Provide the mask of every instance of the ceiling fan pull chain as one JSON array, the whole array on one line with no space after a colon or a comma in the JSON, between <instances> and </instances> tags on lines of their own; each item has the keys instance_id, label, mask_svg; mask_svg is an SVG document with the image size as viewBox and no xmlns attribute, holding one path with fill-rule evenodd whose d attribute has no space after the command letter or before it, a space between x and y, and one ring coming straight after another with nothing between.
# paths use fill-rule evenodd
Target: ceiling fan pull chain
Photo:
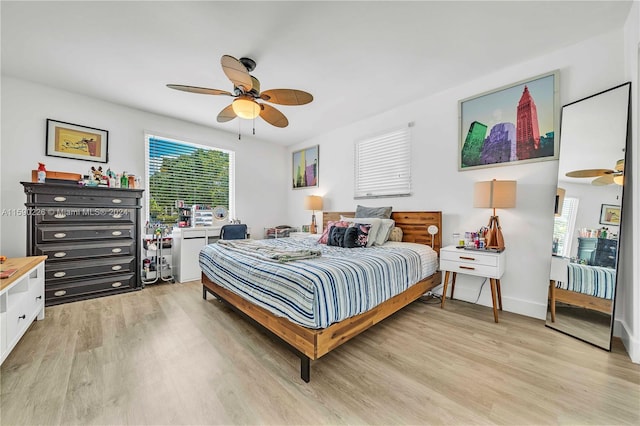
<instances>
[{"instance_id":1,"label":"ceiling fan pull chain","mask_svg":"<svg viewBox=\"0 0 640 426\"><path fill-rule=\"evenodd\" d=\"M241 140L241 131L240 126L241 128L240 120L238 120L238 140Z\"/></svg>"},{"instance_id":2,"label":"ceiling fan pull chain","mask_svg":"<svg viewBox=\"0 0 640 426\"><path fill-rule=\"evenodd\" d=\"M255 137L255 116L252 121L252 125L253 129L251 130L253 130L253 134Z\"/></svg>"}]
</instances>

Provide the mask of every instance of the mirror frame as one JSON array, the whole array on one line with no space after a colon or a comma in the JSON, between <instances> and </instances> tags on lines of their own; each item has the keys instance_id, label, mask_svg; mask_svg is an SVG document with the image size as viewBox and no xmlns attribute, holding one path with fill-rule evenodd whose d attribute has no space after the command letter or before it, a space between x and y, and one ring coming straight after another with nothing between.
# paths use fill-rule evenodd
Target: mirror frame
<instances>
[{"instance_id":1,"label":"mirror frame","mask_svg":"<svg viewBox=\"0 0 640 426\"><path fill-rule=\"evenodd\" d=\"M620 220L617 239L615 266L615 279L611 301L608 341L606 345L598 343L595 334L591 340L585 336L589 333L581 334L567 327L563 329L555 322L551 321L552 316L555 316L555 303L552 303L552 297L555 298L556 287L555 282L561 277L568 277L567 271L570 260L553 255L550 276L549 291L545 326L606 350L610 352L615 318L615 307L618 290L620 262L624 223L622 218L624 209L625 192L627 191L627 173L624 173L622 187L620 193ZM624 170L629 170L630 164L629 150L631 135L631 82L624 83L562 106L561 110L558 182L556 186L555 216L559 215L564 197L564 190L560 194L560 176L563 172L562 163L563 145L567 142L562 140L567 136L563 132L565 124L564 119L566 108L588 100L594 101L596 97L626 87L626 125L623 130L625 135L623 143L619 146L623 147ZM571 238L576 238L575 231ZM576 306L585 308L587 307L576 304ZM575 293L581 296L582 293ZM593 298L597 296L587 296Z\"/></svg>"}]
</instances>

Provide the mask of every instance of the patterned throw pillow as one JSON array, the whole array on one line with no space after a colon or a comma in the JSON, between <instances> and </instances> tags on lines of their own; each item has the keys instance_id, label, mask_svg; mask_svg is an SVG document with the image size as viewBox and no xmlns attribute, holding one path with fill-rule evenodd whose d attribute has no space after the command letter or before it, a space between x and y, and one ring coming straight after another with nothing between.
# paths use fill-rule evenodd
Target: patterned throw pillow
<instances>
[{"instance_id":1,"label":"patterned throw pillow","mask_svg":"<svg viewBox=\"0 0 640 426\"><path fill-rule=\"evenodd\" d=\"M392 241L401 242L403 237L403 232L401 228L397 227L393 227L391 230L388 240L388 241Z\"/></svg>"},{"instance_id":2,"label":"patterned throw pillow","mask_svg":"<svg viewBox=\"0 0 640 426\"><path fill-rule=\"evenodd\" d=\"M370 229L370 225L357 224L346 229L343 243L343 247L347 248L366 247L369 235Z\"/></svg>"},{"instance_id":3,"label":"patterned throw pillow","mask_svg":"<svg viewBox=\"0 0 640 426\"><path fill-rule=\"evenodd\" d=\"M352 227L357 229L357 234L355 244L358 247L366 247L369 245L368 242L371 226L370 224L359 224L357 223Z\"/></svg>"},{"instance_id":4,"label":"patterned throw pillow","mask_svg":"<svg viewBox=\"0 0 640 426\"><path fill-rule=\"evenodd\" d=\"M333 226L330 231L327 243L328 246L335 246L344 247L344 240L345 234L348 228L344 227Z\"/></svg>"},{"instance_id":5,"label":"patterned throw pillow","mask_svg":"<svg viewBox=\"0 0 640 426\"><path fill-rule=\"evenodd\" d=\"M332 227L336 226L341 227L347 227L350 225L348 222L338 221L329 221L328 220L326 229L324 229L323 233L320 238L319 237L318 243L325 244L327 244L329 235L329 231L330 232Z\"/></svg>"}]
</instances>

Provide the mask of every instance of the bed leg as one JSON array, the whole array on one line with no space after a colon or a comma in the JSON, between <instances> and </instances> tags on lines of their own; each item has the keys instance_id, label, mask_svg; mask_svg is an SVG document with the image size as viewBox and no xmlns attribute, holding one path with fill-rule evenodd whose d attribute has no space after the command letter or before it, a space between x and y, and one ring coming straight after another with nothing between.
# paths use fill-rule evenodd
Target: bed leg
<instances>
[{"instance_id":1,"label":"bed leg","mask_svg":"<svg viewBox=\"0 0 640 426\"><path fill-rule=\"evenodd\" d=\"M310 358L306 356L303 355L299 357L301 361L300 368L300 372L302 380L307 383L310 381Z\"/></svg>"},{"instance_id":2,"label":"bed leg","mask_svg":"<svg viewBox=\"0 0 640 426\"><path fill-rule=\"evenodd\" d=\"M203 299L206 300L207 300L207 293L205 285L203 283Z\"/></svg>"}]
</instances>

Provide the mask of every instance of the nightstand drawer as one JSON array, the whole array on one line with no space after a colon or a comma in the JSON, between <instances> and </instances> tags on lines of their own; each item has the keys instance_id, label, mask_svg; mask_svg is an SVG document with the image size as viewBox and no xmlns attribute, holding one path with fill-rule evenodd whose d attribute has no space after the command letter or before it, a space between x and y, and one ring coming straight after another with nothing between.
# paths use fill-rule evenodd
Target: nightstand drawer
<instances>
[{"instance_id":1,"label":"nightstand drawer","mask_svg":"<svg viewBox=\"0 0 640 426\"><path fill-rule=\"evenodd\" d=\"M458 251L454 252L442 250L441 253L441 262L448 261L458 263L463 263L473 265L484 265L494 267L498 265L498 257L494 254L488 254L472 251L466 251L462 249L457 249Z\"/></svg>"},{"instance_id":2,"label":"nightstand drawer","mask_svg":"<svg viewBox=\"0 0 640 426\"><path fill-rule=\"evenodd\" d=\"M478 263L453 261L442 259L440 263L440 270L465 274L499 278L497 265L483 265Z\"/></svg>"}]
</instances>

